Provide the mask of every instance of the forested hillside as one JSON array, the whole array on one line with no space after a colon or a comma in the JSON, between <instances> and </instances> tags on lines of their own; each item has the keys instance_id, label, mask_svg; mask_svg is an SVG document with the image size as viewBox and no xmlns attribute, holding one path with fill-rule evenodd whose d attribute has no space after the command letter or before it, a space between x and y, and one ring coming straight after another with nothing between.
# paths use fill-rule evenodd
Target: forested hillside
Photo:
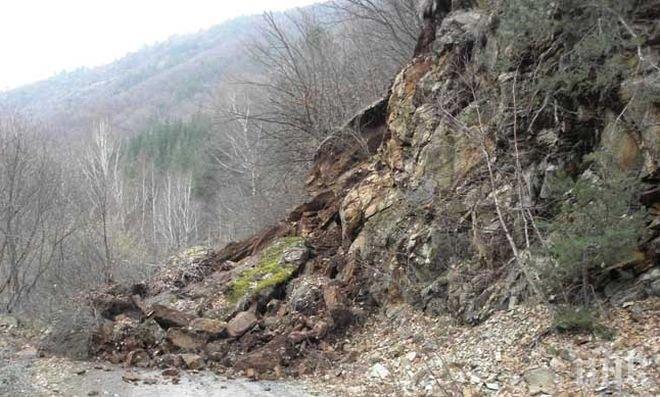
<instances>
[{"instance_id":1,"label":"forested hillside","mask_svg":"<svg viewBox=\"0 0 660 397\"><path fill-rule=\"evenodd\" d=\"M217 86L223 77L234 74L239 70L250 70L251 64L248 60L248 54L243 50L253 37L260 22L260 16L238 18L203 32L182 36L175 36L164 42L142 49L108 65L95 68L83 68L70 72L64 72L49 79L0 94L1 107L28 113L40 121L47 123L54 134L86 133L101 118L108 119L116 129L126 133L145 126L150 120L160 118L186 118L195 113Z\"/></svg>"}]
</instances>

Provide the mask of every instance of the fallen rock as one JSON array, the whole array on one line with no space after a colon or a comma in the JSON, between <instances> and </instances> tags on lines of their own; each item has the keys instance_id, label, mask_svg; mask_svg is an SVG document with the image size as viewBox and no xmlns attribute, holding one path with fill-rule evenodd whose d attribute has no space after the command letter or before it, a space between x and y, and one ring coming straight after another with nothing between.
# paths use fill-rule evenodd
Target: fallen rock
<instances>
[{"instance_id":1,"label":"fallen rock","mask_svg":"<svg viewBox=\"0 0 660 397\"><path fill-rule=\"evenodd\" d=\"M137 327L136 332L139 339L146 345L150 346L154 346L159 344L165 339L166 335L165 331L161 327L154 319L148 319L143 322Z\"/></svg>"},{"instance_id":2,"label":"fallen rock","mask_svg":"<svg viewBox=\"0 0 660 397\"><path fill-rule=\"evenodd\" d=\"M236 338L240 337L253 327L257 322L258 320L255 314L249 311L245 311L237 314L227 325L227 331L230 336Z\"/></svg>"},{"instance_id":3,"label":"fallen rock","mask_svg":"<svg viewBox=\"0 0 660 397\"><path fill-rule=\"evenodd\" d=\"M190 323L190 330L195 332L204 333L211 337L219 337L224 334L227 327L226 323L215 319L203 318L197 318Z\"/></svg>"},{"instance_id":4,"label":"fallen rock","mask_svg":"<svg viewBox=\"0 0 660 397\"><path fill-rule=\"evenodd\" d=\"M161 375L167 377L177 377L180 373L180 372L177 368L171 367L166 369L161 372Z\"/></svg>"},{"instance_id":5,"label":"fallen rock","mask_svg":"<svg viewBox=\"0 0 660 397\"><path fill-rule=\"evenodd\" d=\"M177 327L187 327L195 318L195 316L171 308L164 305L157 304L152 306L152 312L151 317L153 317L158 324L164 328Z\"/></svg>"},{"instance_id":6,"label":"fallen rock","mask_svg":"<svg viewBox=\"0 0 660 397\"><path fill-rule=\"evenodd\" d=\"M303 314L310 315L317 312L321 303L323 296L321 288L312 280L302 277L295 281L290 293L289 294L290 305L293 310Z\"/></svg>"},{"instance_id":7,"label":"fallen rock","mask_svg":"<svg viewBox=\"0 0 660 397\"><path fill-rule=\"evenodd\" d=\"M126 371L122 376L122 380L127 383L136 382L142 379L141 378L137 373L136 373L132 371Z\"/></svg>"},{"instance_id":8,"label":"fallen rock","mask_svg":"<svg viewBox=\"0 0 660 397\"><path fill-rule=\"evenodd\" d=\"M181 349L190 351L200 349L205 343L205 339L196 334L190 333L182 329L174 328L170 328L167 332L167 339L175 346Z\"/></svg>"},{"instance_id":9,"label":"fallen rock","mask_svg":"<svg viewBox=\"0 0 660 397\"><path fill-rule=\"evenodd\" d=\"M536 368L525 371L524 378L528 386L530 395L534 395L542 393L549 394L553 394L554 390L554 374L549 368Z\"/></svg>"},{"instance_id":10,"label":"fallen rock","mask_svg":"<svg viewBox=\"0 0 660 397\"><path fill-rule=\"evenodd\" d=\"M151 359L149 355L145 350L141 349L137 349L128 353L126 357L126 364L129 366L135 366L145 368L151 366Z\"/></svg>"},{"instance_id":11,"label":"fallen rock","mask_svg":"<svg viewBox=\"0 0 660 397\"><path fill-rule=\"evenodd\" d=\"M234 366L235 369L242 370L252 369L258 373L265 373L269 371L274 371L281 363L281 359L277 352L269 351L259 351L247 355L239 359Z\"/></svg>"}]
</instances>

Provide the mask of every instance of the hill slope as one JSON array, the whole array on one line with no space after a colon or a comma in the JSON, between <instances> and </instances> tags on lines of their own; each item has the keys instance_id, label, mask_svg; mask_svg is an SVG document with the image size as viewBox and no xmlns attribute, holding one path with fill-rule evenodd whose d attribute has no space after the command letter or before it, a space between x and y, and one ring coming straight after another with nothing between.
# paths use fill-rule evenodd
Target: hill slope
<instances>
[{"instance_id":1,"label":"hill slope","mask_svg":"<svg viewBox=\"0 0 660 397\"><path fill-rule=\"evenodd\" d=\"M217 86L219 80L237 71L250 72L245 43L250 41L261 20L260 15L235 19L198 33L173 37L164 42L142 49L108 65L89 69L85 68L57 75L49 79L0 94L0 107L18 110L35 117L60 131L77 132L88 128L93 121L103 117L109 119L116 128L125 129L140 128L147 119L162 117L175 118L188 116L197 110L201 103Z\"/></svg>"}]
</instances>

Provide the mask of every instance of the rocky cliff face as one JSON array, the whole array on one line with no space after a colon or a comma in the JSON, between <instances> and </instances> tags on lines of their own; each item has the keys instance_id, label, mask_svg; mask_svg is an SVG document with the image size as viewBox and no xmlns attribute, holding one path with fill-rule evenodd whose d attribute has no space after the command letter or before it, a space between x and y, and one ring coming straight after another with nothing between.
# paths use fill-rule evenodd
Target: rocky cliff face
<instances>
[{"instance_id":1,"label":"rocky cliff face","mask_svg":"<svg viewBox=\"0 0 660 397\"><path fill-rule=\"evenodd\" d=\"M605 148L622 168L634 172L646 183L642 199L653 219L638 252L612 270L628 276L607 297L641 297L658 292L657 274L660 213L658 161L660 136L660 95L626 108L640 86L659 92L658 72L652 69L622 76L615 97L569 109L553 98L538 96L531 87L535 70L503 69L500 65L512 52L497 39L499 8L493 5L460 9L456 4L453 11L428 19L434 40L421 47L420 54L396 76L390 93L382 100L357 115L347 126L360 127L365 140L359 145L349 139L328 143L319 150L307 183L312 200L298 207L278 225L251 238L216 251L195 251L173 261L154 279L129 288L116 287L93 296L94 305L104 320L94 338L94 352L114 361L138 365L187 365L192 368L205 365L279 375L284 372L301 373L330 362L341 353L340 335L378 308L403 301L430 313L448 313L470 324L482 321L494 311L545 294L542 278L524 263L542 261L530 243L540 232L535 222L548 199L549 178L562 171L578 179L590 173L584 157ZM647 41L657 47L658 39Z\"/></svg>"}]
</instances>

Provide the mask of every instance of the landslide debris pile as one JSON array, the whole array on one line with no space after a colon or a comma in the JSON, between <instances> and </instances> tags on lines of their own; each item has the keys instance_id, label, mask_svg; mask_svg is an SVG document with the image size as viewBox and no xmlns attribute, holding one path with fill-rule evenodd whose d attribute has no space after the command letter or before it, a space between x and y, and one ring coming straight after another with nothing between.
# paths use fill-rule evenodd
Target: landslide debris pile
<instances>
[{"instance_id":1,"label":"landslide debris pile","mask_svg":"<svg viewBox=\"0 0 660 397\"><path fill-rule=\"evenodd\" d=\"M376 307L403 301L429 313L448 313L469 324L485 320L493 311L514 305L546 289L534 267L521 267L521 257L543 266L548 261L529 247L539 230L531 222L536 215L551 217L547 210L553 176L563 171L576 180L594 177L586 156L606 149L620 166L645 182L642 202L651 219L638 252L598 277L595 292L612 301L642 298L659 293L658 276L660 205L658 162L660 135L660 101L658 72L637 54L658 54L658 30L648 20L657 20L657 7L643 8L644 18L629 23L648 37L644 47L626 52L628 66L610 79L607 91L571 94L562 88L551 91L537 84L539 74L555 73L570 62L567 48L552 41L556 33L523 49L505 40L505 6L480 1L478 6L462 7L456 3L448 15L441 6L427 20L421 52L400 72L387 96L352 119L347 127L359 127L368 147L347 139L330 141L320 148L307 182L311 200L297 208L278 225L250 238L217 251L194 250L172 260L155 278L131 287L114 286L90 297L102 322L94 334L93 353L114 362L138 366L217 367L264 375L301 374L330 365L342 352L342 336ZM634 100L641 91L646 93L643 101ZM556 65L549 73L543 65ZM607 63L608 52L598 62ZM525 57L540 52L538 59Z\"/></svg>"}]
</instances>

